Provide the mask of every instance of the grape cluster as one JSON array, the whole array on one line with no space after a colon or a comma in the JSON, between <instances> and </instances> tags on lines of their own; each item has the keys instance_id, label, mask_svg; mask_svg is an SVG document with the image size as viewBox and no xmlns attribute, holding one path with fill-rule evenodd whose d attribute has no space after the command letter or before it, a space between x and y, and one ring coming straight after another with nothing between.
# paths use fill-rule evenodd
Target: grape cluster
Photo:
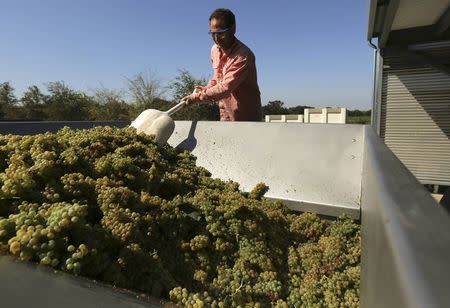
<instances>
[{"instance_id":1,"label":"grape cluster","mask_svg":"<svg viewBox=\"0 0 450 308\"><path fill-rule=\"evenodd\" d=\"M98 127L85 130L63 129L57 132L28 136L0 135L0 253L13 255L22 260L37 263L74 274L101 280L116 286L140 291L188 307L305 307L313 306L354 307L359 306L360 246L360 225L345 216L333 221L323 219L314 214L292 212L282 203L262 198L269 187L260 182L250 193L241 192L237 183L212 178L208 171L195 165L195 156L166 145L160 146L153 142L153 137L137 133L133 128L120 129L108 127Z\"/></svg>"}]
</instances>

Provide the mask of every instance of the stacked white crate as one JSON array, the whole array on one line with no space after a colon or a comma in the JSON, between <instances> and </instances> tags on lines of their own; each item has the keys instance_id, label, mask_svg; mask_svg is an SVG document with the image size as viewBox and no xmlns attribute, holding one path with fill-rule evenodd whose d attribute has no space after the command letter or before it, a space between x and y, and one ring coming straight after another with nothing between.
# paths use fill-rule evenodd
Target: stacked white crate
<instances>
[{"instance_id":1,"label":"stacked white crate","mask_svg":"<svg viewBox=\"0 0 450 308\"><path fill-rule=\"evenodd\" d=\"M345 124L346 122L347 111L346 108L305 108L304 111L304 115L299 114L277 115L265 115L265 122L286 122L309 123L322 123Z\"/></svg>"},{"instance_id":2,"label":"stacked white crate","mask_svg":"<svg viewBox=\"0 0 450 308\"><path fill-rule=\"evenodd\" d=\"M265 118L265 122L296 122L303 123L304 121L304 116L299 114L289 114L287 115L266 115Z\"/></svg>"}]
</instances>

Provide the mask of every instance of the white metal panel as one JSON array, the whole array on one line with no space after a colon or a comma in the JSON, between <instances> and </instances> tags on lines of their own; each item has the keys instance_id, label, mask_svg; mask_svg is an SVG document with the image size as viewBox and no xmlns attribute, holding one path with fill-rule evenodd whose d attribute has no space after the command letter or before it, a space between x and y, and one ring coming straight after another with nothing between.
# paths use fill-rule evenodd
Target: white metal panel
<instances>
[{"instance_id":1,"label":"white metal panel","mask_svg":"<svg viewBox=\"0 0 450 308\"><path fill-rule=\"evenodd\" d=\"M190 150L197 158L197 164L211 171L213 176L226 180L231 179L239 183L245 191L250 191L258 182L264 182L271 188L265 196L286 201L293 209L317 211L322 214L337 216L346 213L356 218L359 217L363 144L363 126L359 125L319 124L313 125L297 123L201 122L193 122L177 121L175 131L168 144ZM312 204L316 206L307 208Z\"/></svg>"},{"instance_id":2,"label":"white metal panel","mask_svg":"<svg viewBox=\"0 0 450 308\"><path fill-rule=\"evenodd\" d=\"M445 11L450 5L450 0L400 0L400 2L392 26L392 30L396 30L430 25L436 23L439 18Z\"/></svg>"},{"instance_id":3,"label":"white metal panel","mask_svg":"<svg viewBox=\"0 0 450 308\"><path fill-rule=\"evenodd\" d=\"M444 207L438 206L424 187L418 183L383 144L375 136L374 131L366 129L362 187L362 211L361 276L360 303L362 308L375 307L402 307L415 308L448 307L450 302L450 292L448 292L450 265L450 217Z\"/></svg>"}]
</instances>

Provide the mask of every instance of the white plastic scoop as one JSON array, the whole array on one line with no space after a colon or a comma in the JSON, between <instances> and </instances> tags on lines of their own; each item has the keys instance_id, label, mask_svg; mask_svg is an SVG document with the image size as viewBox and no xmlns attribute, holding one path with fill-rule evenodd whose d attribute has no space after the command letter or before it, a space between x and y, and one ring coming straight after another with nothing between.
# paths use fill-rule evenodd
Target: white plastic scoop
<instances>
[{"instance_id":1,"label":"white plastic scoop","mask_svg":"<svg viewBox=\"0 0 450 308\"><path fill-rule=\"evenodd\" d=\"M165 112L154 109L148 109L143 111L129 126L136 128L138 133L143 132L150 135L155 135L155 142L161 145L165 144L172 134L176 125L170 116L185 106L185 102L181 100L181 102Z\"/></svg>"}]
</instances>

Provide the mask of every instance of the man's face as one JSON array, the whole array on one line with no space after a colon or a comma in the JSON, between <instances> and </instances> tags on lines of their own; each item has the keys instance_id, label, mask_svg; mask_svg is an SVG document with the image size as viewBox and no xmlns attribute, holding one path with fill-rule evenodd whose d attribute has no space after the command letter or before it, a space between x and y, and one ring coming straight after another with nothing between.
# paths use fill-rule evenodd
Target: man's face
<instances>
[{"instance_id":1,"label":"man's face","mask_svg":"<svg viewBox=\"0 0 450 308\"><path fill-rule=\"evenodd\" d=\"M210 22L210 30L212 34L212 37L214 41L222 50L226 50L230 48L232 45L234 41L235 27L229 28L226 32L220 33L216 33L228 28L224 26L224 23L222 19L217 19L213 18Z\"/></svg>"}]
</instances>

